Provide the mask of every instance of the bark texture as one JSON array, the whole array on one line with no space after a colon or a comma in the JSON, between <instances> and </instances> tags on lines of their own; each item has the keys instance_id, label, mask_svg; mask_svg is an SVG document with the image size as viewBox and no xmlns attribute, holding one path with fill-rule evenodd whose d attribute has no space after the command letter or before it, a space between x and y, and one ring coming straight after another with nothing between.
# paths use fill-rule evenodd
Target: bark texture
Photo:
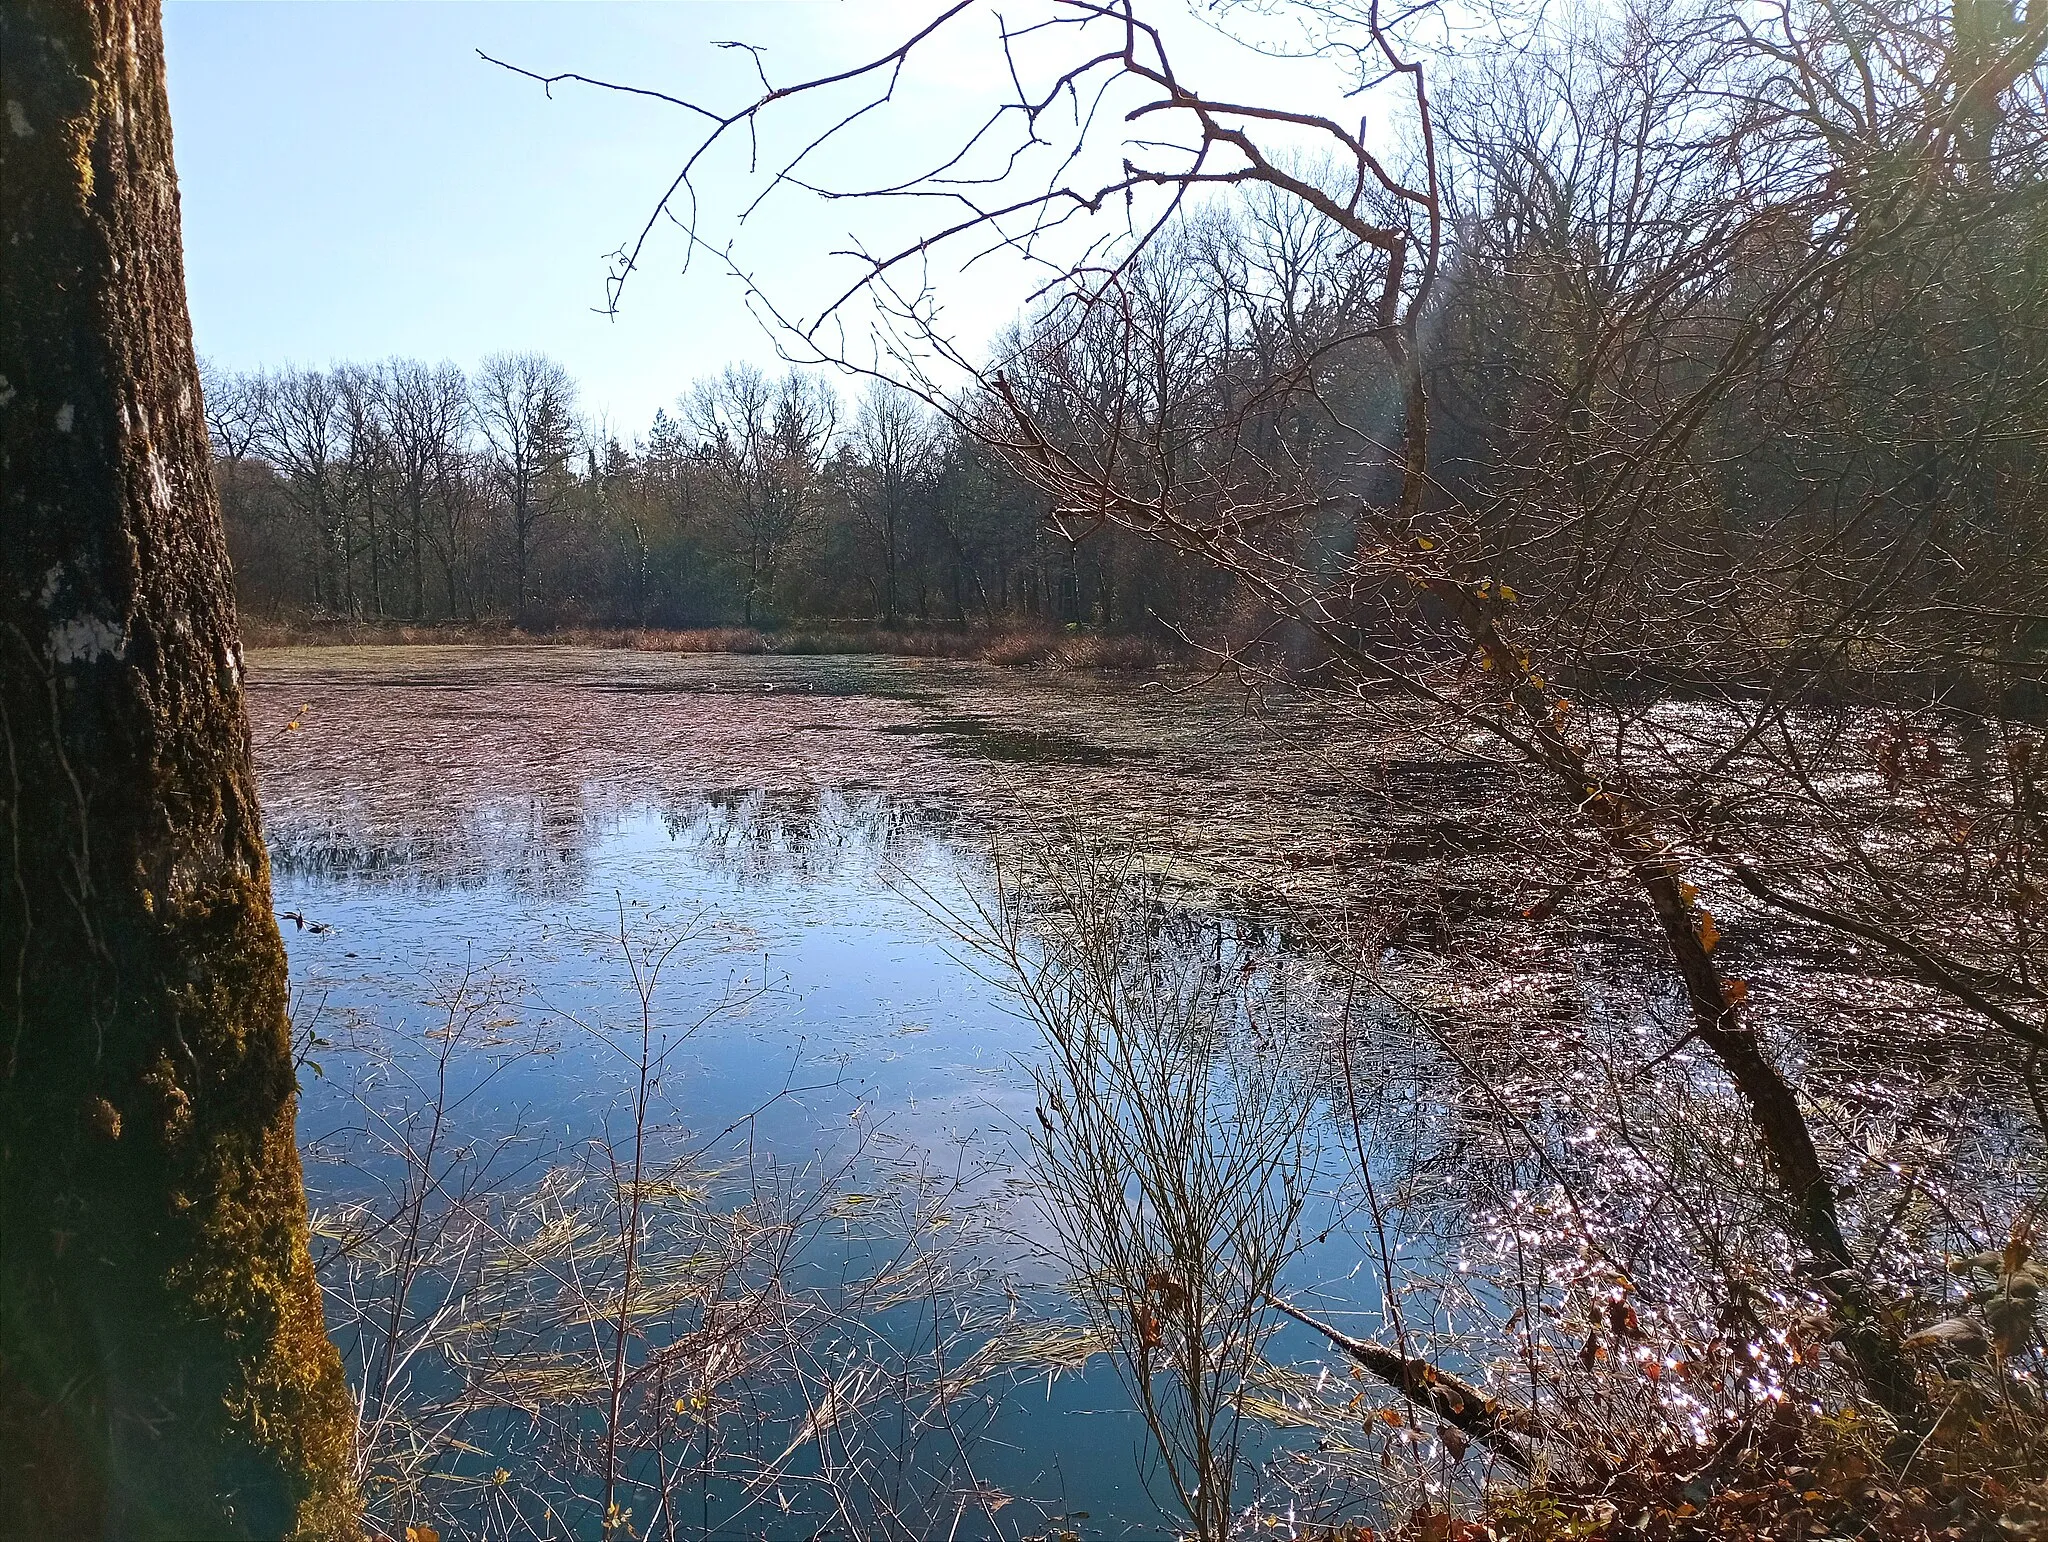
<instances>
[{"instance_id":1,"label":"bark texture","mask_svg":"<svg viewBox=\"0 0 2048 1542\"><path fill-rule=\"evenodd\" d=\"M359 1531L350 1475L351 1410L309 1262L282 948L274 920L251 768L239 646L187 312L157 0L5 0L0 5L0 1534L11 1538L354 1537Z\"/></svg>"}]
</instances>

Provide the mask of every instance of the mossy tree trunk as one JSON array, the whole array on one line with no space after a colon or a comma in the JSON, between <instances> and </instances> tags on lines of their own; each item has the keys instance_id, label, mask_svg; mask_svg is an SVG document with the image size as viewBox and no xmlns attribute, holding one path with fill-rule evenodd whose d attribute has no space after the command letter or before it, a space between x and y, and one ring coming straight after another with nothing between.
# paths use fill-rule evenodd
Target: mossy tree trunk
<instances>
[{"instance_id":1,"label":"mossy tree trunk","mask_svg":"<svg viewBox=\"0 0 2048 1542\"><path fill-rule=\"evenodd\" d=\"M157 0L5 0L0 5L0 1534L39 1538L355 1536L348 1395L312 1276L297 1151L286 977L258 821L234 611L187 313Z\"/></svg>"}]
</instances>

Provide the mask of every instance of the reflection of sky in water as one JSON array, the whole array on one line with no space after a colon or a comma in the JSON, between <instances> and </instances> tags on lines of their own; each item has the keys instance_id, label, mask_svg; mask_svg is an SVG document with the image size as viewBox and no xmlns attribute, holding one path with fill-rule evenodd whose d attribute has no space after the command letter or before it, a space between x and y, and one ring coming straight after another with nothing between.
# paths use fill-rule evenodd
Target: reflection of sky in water
<instances>
[{"instance_id":1,"label":"reflection of sky in water","mask_svg":"<svg viewBox=\"0 0 2048 1542\"><path fill-rule=\"evenodd\" d=\"M307 1077L300 1118L315 1206L373 1191L376 1175L331 1138L363 1118L352 1097L388 1107L417 1097L386 1062L396 1056L424 1080L441 1012L426 998L469 971L473 989L502 991L500 1046L463 1055L452 1076L463 1139L521 1133L532 1171L576 1142L630 1125L630 1068L573 1022L632 1031L638 1011L616 943L622 906L629 933L644 940L692 922L695 935L666 967L656 1005L661 1025L675 1034L736 993L744 1004L714 1016L670 1060L658 1112L716 1151L751 1142L792 1169L828 1167L865 1137L872 1152L975 1175L968 1195L1001 1201L1033 1113L1038 1034L998 984L982 976L932 907L966 913L984 880L976 847L951 842L893 798L828 792L776 799L757 795L592 814L579 799L491 806L472 817L465 845L384 843L375 862L330 833L314 844L289 828L274 831L276 903L308 924L284 927L304 1019L317 1006L324 1077ZM1060 1512L1088 1511L1084 1535L1152 1535L1157 1509L1140 1486L1148 1439L1106 1357L1079 1373L988 1386L1002 1400L975 1451L980 1478ZM1011 1200L975 1242L1015 1274L1038 1313L1070 1314L1035 1206ZM1312 1356L1320 1345L1290 1326L1281 1344ZM1317 1275L1347 1269L1325 1249ZM514 1053L538 1030L545 1052Z\"/></svg>"},{"instance_id":2,"label":"reflection of sky in water","mask_svg":"<svg viewBox=\"0 0 2048 1542\"><path fill-rule=\"evenodd\" d=\"M576 1143L623 1128L629 1068L574 1023L625 1026L637 1011L615 943L621 906L642 939L696 918L702 932L669 966L657 1011L675 1031L746 981L746 1009L713 1020L670 1061L656 1115L715 1152L751 1149L813 1179L858 1149L875 1169L921 1162L967 1176L994 1216L959 1245L1014 1270L1033 1311L1069 1313L1035 1205L1004 1198L1034 1113L1039 1038L926 907L981 900L990 833L1047 835L1077 817L1129 844L1176 887L1178 915L1203 937L1226 933L1214 895L1269 916L1322 900L1423 901L1393 976L1397 990L1457 1012L1480 1030L1464 1041L1496 1088L1484 1097L1417 1036L1405 1010L1369 999L1345 1023L1355 1063L1337 1053L1326 974L1264 935L1252 950L1275 981L1300 983L1283 1035L1333 1103L1338 1066L1356 1070L1375 1172L1408 1220L1392 1268L1423 1295L1495 1194L1532 1189L1563 1166L1626 1212L1635 1179L1610 1159L1604 1098L1570 1057L1616 1045L1625 1063L1651 1064L1682 1037L1668 980L1595 926L1564 949L1515 921L1476 949L1436 951L1457 914L1513 916L1534 894L1487 889L1486 843L1537 805L1437 762L1397 761L1377 804L1358 799L1354 751L1323 722L1286 744L1286 723L1141 687L999 679L984 669L862 661L682 659L538 649L345 651L259 660L254 706L278 905L308 924L284 929L303 1018L316 1012L325 1077L308 1077L300 1117L315 1205L375 1194L391 1176L335 1138L373 1108L416 1108L439 1014L428 998L466 969L504 995L502 1045L464 1055L453 1071L461 1139L522 1134L513 1159L532 1175ZM1082 1535L1162 1535L1139 1478L1148 1442L1108 1361L1098 1355L1083 1374L978 1388L998 1397L975 1452L975 1475L1041 1507L1004 1511L996 1527L1012 1537L1079 1509ZM1987 1140L1980 1088L1855 1040L1800 1067L1809 1084L1867 1110L1928 1098L1927 1127ZM1369 1336L1380 1332L1376 1271L1354 1185L1344 1214L1326 1193L1304 1218L1313 1245L1281 1284L1327 1318ZM1704 1156L1698 1202L1746 1227L1749 1187L1717 1183L1714 1142L1726 1132L1738 1166L1746 1149L1711 1066L1674 1054L1641 1129ZM1746 969L1753 981L1870 995L1867 978L1759 956ZM1320 1129L1326 1180L1353 1184L1358 1164L1344 1127ZM1290 1324L1271 1351L1316 1376L1327 1346ZM1510 1123L1546 1155L1519 1165L1473 1133ZM1809 1004L1777 1034L1796 1064L1817 1013ZM858 1267L857 1246L807 1268ZM1961 1096L1967 1118L1938 1117L1938 1100ZM546 1052L514 1054L515 1041L538 1032ZM1975 1178L2021 1170L1978 1160ZM304 717L304 733L260 727Z\"/></svg>"},{"instance_id":3,"label":"reflection of sky in water","mask_svg":"<svg viewBox=\"0 0 2048 1542\"><path fill-rule=\"evenodd\" d=\"M710 807L614 815L573 833L574 848L544 867L527 848L512 865L450 885L401 870L302 872L288 859L275 874L278 904L332 930L286 932L301 996L421 1032L437 1018L420 999L422 980L455 978L466 968L517 989L517 1011L560 1047L499 1077L489 1098L500 1119L524 1109L581 1133L601 1118L626 1069L565 1019L622 1026L638 1011L616 941L622 905L630 935L650 939L692 922L697 933L666 967L657 1004L661 1025L679 1033L732 989L753 998L699 1030L671 1063L668 1089L694 1132L707 1136L765 1106L759 1130L773 1143L813 1140L864 1104L923 1145L987 1136L1028 1104L1028 1078L1015 1063L1033 1040L997 990L956 961L960 950L890 875L903 874L942 898L955 898L961 867L951 848L928 837L876 831L874 810L829 800L799 843ZM318 1132L325 1102L315 1081L303 1114L307 1134Z\"/></svg>"},{"instance_id":4,"label":"reflection of sky in water","mask_svg":"<svg viewBox=\"0 0 2048 1542\"><path fill-rule=\"evenodd\" d=\"M1207 907L1251 873L1314 889L1341 880L1323 860L1274 861L1351 826L1350 796L1306 754L1287 786L1284 819L1249 744L1276 729L1221 702L1173 701L1132 685L1059 687L968 671L814 661L638 658L540 649L412 662L424 650L259 660L257 722L304 716L306 732L258 737L277 902L308 924L284 927L303 1019L317 1008L324 1077L307 1077L300 1122L315 1205L374 1195L394 1176L340 1137L372 1107L416 1110L441 1015L429 998L465 971L503 995L501 1045L461 1056L451 1075L463 1140L520 1135L505 1170L528 1182L578 1142L628 1125L630 1068L573 1023L627 1026L637 1011L616 946L620 907L641 939L696 919L701 931L664 974L657 1012L671 1032L693 1022L738 981L768 988L679 1048L663 1081L656 1117L727 1156L744 1146L816 1181L857 1149L873 1168L919 1163L964 1175L985 1206L957 1246L1016 1274L1028 1314L1072 1317L1042 1216L1010 1186L1034 1115L1039 1035L928 909L985 899L987 840L1053 832L1078 817L1130 844L1175 883L1183 933L1210 940L1233 927ZM996 1521L1005 1536L1042 1532L1049 1517L1086 1536L1166 1535L1142 1482L1150 1441L1106 1356L1081 1373L992 1380L974 1474L1023 1500ZM1337 1216L1325 1197L1303 1219L1319 1243L1282 1284L1353 1331L1376 1332L1376 1268L1361 1249L1359 1215ZM1411 1036L1368 1014L1371 1114L1428 1131L1439 1092L1429 1067L1402 1063ZM1328 1087L1328 1011L1314 966L1296 956L1284 968L1302 986L1282 1033ZM1044 726L1105 752L1013 759L985 723L1036 753ZM1328 1346L1290 1323L1270 1351L1317 1376ZM1236 935L1267 963L1289 957L1257 922ZM1323 1129L1326 1176L1341 1181L1352 1165ZM816 1271L858 1265L844 1255L809 1259ZM545 1053L517 1052L537 1032ZM884 1188L865 1172L848 1186Z\"/></svg>"}]
</instances>

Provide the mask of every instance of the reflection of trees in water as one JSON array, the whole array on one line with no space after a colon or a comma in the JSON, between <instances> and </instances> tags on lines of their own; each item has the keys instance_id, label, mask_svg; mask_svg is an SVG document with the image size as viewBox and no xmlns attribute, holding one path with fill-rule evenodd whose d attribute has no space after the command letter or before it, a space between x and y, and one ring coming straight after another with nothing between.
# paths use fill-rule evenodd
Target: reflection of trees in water
<instances>
[{"instance_id":1,"label":"reflection of trees in water","mask_svg":"<svg viewBox=\"0 0 2048 1542\"><path fill-rule=\"evenodd\" d=\"M1839 1406L1854 1395L1854 1365L1828 1350L1833 1284L1809 1268L1726 1071L1686 1035L1682 1009L1614 947L1528 963L1389 951L1382 935L1325 936L1312 950L1163 903L1159 888L1075 842L1034 847L959 930L1006 972L1045 1037L1034 1177L1081 1302L1111 1342L1153 1433L1168 1486L1203 1535L1221 1525L1217 1496L1279 1495L1299 1518L1354 1521L1476 1481L1489 1455L1519 1461L1530 1438L1558 1482L1597 1485L1619 1471L1706 1469L1725 1487L1789 1409ZM1948 1255L1988 1256L2039 1187L2040 1132L1972 1066L1937 1067L1872 1042L1853 1065L1816 1057L1802 1071L1856 1250L1901 1312L1923 1320L1957 1308ZM2006 1323L2007 1360L1942 1371L2023 1407L2039 1363L2030 1291L1977 1281L1984 1319ZM1268 1363L1268 1291L1313 1314L1341 1373ZM1269 1442L1242 1438L1245 1414L1316 1434L1268 1461L1258 1479L1234 1465ZM1308 1102L1328 1123L1303 1125Z\"/></svg>"},{"instance_id":2,"label":"reflection of trees in water","mask_svg":"<svg viewBox=\"0 0 2048 1542\"><path fill-rule=\"evenodd\" d=\"M1092 1324L1115 1345L1117 1363L1154 1443L1159 1486L1203 1542L1229 1535L1251 1415L1248 1401L1273 1324L1267 1299L1298 1242L1298 1224L1317 1176L1309 1129L1313 1095L1286 1051L1291 1008L1284 971L1273 972L1256 930L1198 922L1158 903L1157 888L1124 862L1072 845L1040 852L1021 882L996 865L993 900L960 931L1003 971L1043 1038L1048 1056L1036 1072L1038 1128L1029 1132L1040 1205Z\"/></svg>"},{"instance_id":3,"label":"reflection of trees in water","mask_svg":"<svg viewBox=\"0 0 2048 1542\"><path fill-rule=\"evenodd\" d=\"M279 822L266 831L274 873L280 877L346 881L354 884L425 891L472 890L500 884L519 894L547 897L576 894L587 885L591 850L620 826L619 811L590 801L583 789L573 787L439 815L423 814L419 822L396 830L337 822L323 827L304 822Z\"/></svg>"},{"instance_id":4,"label":"reflection of trees in water","mask_svg":"<svg viewBox=\"0 0 2048 1542\"><path fill-rule=\"evenodd\" d=\"M648 806L621 803L588 786L489 803L398 829L280 821L267 834L276 874L430 891L506 887L518 895L571 897L590 886L593 855ZM654 812L671 840L702 868L745 881L813 881L828 877L871 879L921 859L930 843L961 832L969 822L930 802L822 786L715 793L661 803Z\"/></svg>"},{"instance_id":5,"label":"reflection of trees in water","mask_svg":"<svg viewBox=\"0 0 2048 1542\"><path fill-rule=\"evenodd\" d=\"M1536 1418L1465 1380L1472 1340L1452 1314L1470 1314L1473 1286L1456 1267L1455 1237L1485 1183L1484 1165L1454 1186L1472 1138L1458 1120L1461 1086L1455 1061L1388 998L1357 989L1353 972L1258 922L1187 909L1130 862L1079 839L1030 847L1021 862L996 861L985 906L948 919L1009 983L1045 1038L1031 1146L1037 1195L1081 1306L1114 1353L1152 1438L1159 1497L1185 1515L1195 1537L1225 1537L1276 1505L1304 1522L1381 1517L1398 1479L1440 1483L1474 1440L1523 1465ZM1267 1355L1293 1295L1334 1274L1320 1300L1352 1317L1369 1304L1379 1340L1349 1339L1347 1355L1384 1383L1371 1396L1348 1375L1307 1377ZM1351 1108L1372 1107L1385 1135L1367 1138ZM1317 1428L1314 1443L1285 1433Z\"/></svg>"},{"instance_id":6,"label":"reflection of trees in water","mask_svg":"<svg viewBox=\"0 0 2048 1542\"><path fill-rule=\"evenodd\" d=\"M830 877L874 878L918 861L929 843L961 832L964 822L931 803L909 801L890 794L824 787L737 790L665 805L661 817L672 838L687 845L705 866L746 881L813 880Z\"/></svg>"},{"instance_id":7,"label":"reflection of trees in water","mask_svg":"<svg viewBox=\"0 0 2048 1542\"><path fill-rule=\"evenodd\" d=\"M1257 923L1190 909L1159 884L1074 873L1076 851L1052 842L1009 875L1016 936L1028 972L1055 966L1068 1052L1046 1066L1070 1113L1087 1102L1096 1117L1041 1126L1040 1169L1065 1165L1062 1249L1169 1448L1186 1456L1171 1483L1211 1530L1234 1499L1278 1494L1304 1517L1344 1519L1477 1476L1486 1440L1446 1416L1440 1392L1456 1374L1478 1383L1522 1428L1541 1427L1553 1471L1591 1474L1651 1459L1690 1460L1795 1405L1839 1406L1849 1380L1827 1350L1829 1285L1802 1270L1740 1102L1640 953L1610 938L1590 947L1494 930L1456 942L1361 916L1304 944ZM1771 1032L1795 1059L1855 1250L1909 1322L1933 1322L1959 1305L1943 1256L1994 1247L2037 1192L2042 1155L2011 1069L1872 1034L1859 1042L1808 1031L1843 1014L1782 988ZM961 867L931 859L968 841L978 822L951 810L884 794L797 787L679 799L660 807L660 828L693 865L744 884L869 882ZM315 843L282 833L280 867L388 882L507 885L544 895L588 888L593 854L630 816L580 795L489 805L451 836ZM1266 1361L1260 1265L1217 1263L1290 1208L1302 1223L1254 1260L1282 1259L1276 1293L1394 1361L1384 1389L1352 1383L1341 1345L1335 1374ZM1287 1148L1250 1141L1264 1115L1302 1097L1324 1122L1303 1135L1332 1160L1299 1184L1281 1161L1261 1185L1224 1181ZM800 1385L881 1418L876 1387L838 1387L839 1372ZM1255 1473L1275 1423L1314 1431ZM1183 1220L1169 1229L1145 1194L1147 1162ZM1002 895L1004 876L965 863L965 892ZM1260 1116L1189 1119L1186 1109L1242 1104ZM1800 991L1823 989L1829 975L1800 963ZM1873 998L1871 1022L1892 1021L1898 1002ZM948 1343L954 1358L979 1349L972 1335Z\"/></svg>"}]
</instances>

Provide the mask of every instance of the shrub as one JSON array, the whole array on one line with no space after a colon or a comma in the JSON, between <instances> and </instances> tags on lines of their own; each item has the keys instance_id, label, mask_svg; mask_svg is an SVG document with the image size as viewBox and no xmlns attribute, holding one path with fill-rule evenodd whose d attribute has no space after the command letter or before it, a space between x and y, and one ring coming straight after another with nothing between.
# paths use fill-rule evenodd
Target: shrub
<instances>
[{"instance_id":1,"label":"shrub","mask_svg":"<svg viewBox=\"0 0 2048 1542\"><path fill-rule=\"evenodd\" d=\"M997 638L982 651L981 656L985 662L1002 667L1019 668L1035 666L1047 662L1055 651L1055 640L1048 635L1035 633L1013 633Z\"/></svg>"},{"instance_id":2,"label":"shrub","mask_svg":"<svg viewBox=\"0 0 2048 1542\"><path fill-rule=\"evenodd\" d=\"M1151 639L1138 636L1108 636L1094 635L1074 638L1061 644L1053 651L1052 662L1060 669L1112 672L1150 670L1167 661L1167 652Z\"/></svg>"}]
</instances>

